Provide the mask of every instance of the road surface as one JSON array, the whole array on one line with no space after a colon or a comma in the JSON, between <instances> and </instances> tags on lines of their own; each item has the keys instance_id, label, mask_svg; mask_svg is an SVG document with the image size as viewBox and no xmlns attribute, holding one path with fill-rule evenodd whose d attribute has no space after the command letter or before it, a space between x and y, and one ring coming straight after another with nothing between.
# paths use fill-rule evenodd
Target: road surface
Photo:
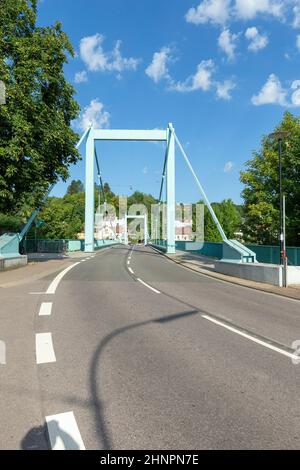
<instances>
[{"instance_id":1,"label":"road surface","mask_svg":"<svg viewBox=\"0 0 300 470\"><path fill-rule=\"evenodd\" d=\"M66 272L53 274L45 278L19 286L0 290L0 338L6 345L6 364L0 364L0 449L6 449L219 449L300 448L300 365L291 343L300 338L300 302L215 280L177 265L149 247L129 247L119 245L99 252L73 264Z\"/></svg>"}]
</instances>

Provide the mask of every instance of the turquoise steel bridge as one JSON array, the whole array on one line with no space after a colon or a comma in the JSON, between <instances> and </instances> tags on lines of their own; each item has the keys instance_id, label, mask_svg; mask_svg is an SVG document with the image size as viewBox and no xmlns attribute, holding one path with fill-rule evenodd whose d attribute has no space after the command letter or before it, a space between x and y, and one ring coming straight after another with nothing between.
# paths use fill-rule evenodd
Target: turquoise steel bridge
<instances>
[{"instance_id":1,"label":"turquoise steel bridge","mask_svg":"<svg viewBox=\"0 0 300 470\"><path fill-rule=\"evenodd\" d=\"M165 154L159 199L161 203L164 184L166 184L166 239L165 248L168 254L175 254L175 209L176 205L175 196L175 152L177 146L193 176L200 193L218 229L223 241L223 259L246 263L256 263L256 256L254 252L237 241L228 239L214 211L186 153L175 132L173 125L169 124L165 130L156 129L152 130L125 130L95 129L92 125L86 130L77 145L77 149L85 142L86 149L85 168L85 252L89 253L95 251L94 228L94 199L95 163L96 161L99 179L102 184L101 173L96 148L96 141L134 141L165 142ZM32 215L20 234L6 234L0 237L0 258L10 258L19 257L19 244L30 228L41 208L38 208ZM43 204L52 190L52 185L44 199ZM125 243L127 238L125 235Z\"/></svg>"}]
</instances>

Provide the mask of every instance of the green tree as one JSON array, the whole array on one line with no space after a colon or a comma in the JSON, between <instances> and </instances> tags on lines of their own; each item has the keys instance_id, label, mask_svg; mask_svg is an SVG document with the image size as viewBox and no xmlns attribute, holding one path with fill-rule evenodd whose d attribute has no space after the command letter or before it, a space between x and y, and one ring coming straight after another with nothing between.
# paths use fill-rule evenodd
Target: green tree
<instances>
[{"instance_id":1,"label":"green tree","mask_svg":"<svg viewBox=\"0 0 300 470\"><path fill-rule=\"evenodd\" d=\"M244 236L247 241L264 244L278 244L279 228L279 209L280 205L279 194L278 159L278 143L265 135L262 140L260 151L253 152L253 158L246 163L246 170L241 172L241 180L245 186L242 193L245 203L245 209L243 229ZM274 131L288 131L291 135L284 141L282 162L283 172L283 187L286 198L286 212L287 244L296 246L300 244L300 118L287 112L284 116L282 121Z\"/></svg>"},{"instance_id":2,"label":"green tree","mask_svg":"<svg viewBox=\"0 0 300 470\"><path fill-rule=\"evenodd\" d=\"M81 180L73 180L70 184L67 189L67 194L69 195L76 194L82 192L84 192L84 186Z\"/></svg>"},{"instance_id":3,"label":"green tree","mask_svg":"<svg viewBox=\"0 0 300 470\"><path fill-rule=\"evenodd\" d=\"M157 204L158 200L153 197L152 195L144 193L139 191L135 191L132 195L128 197L128 209L131 205L136 204L143 204L147 209L149 215L148 220L148 230L150 234L151 232L151 220L150 216L151 212L151 205Z\"/></svg>"},{"instance_id":4,"label":"green tree","mask_svg":"<svg viewBox=\"0 0 300 470\"><path fill-rule=\"evenodd\" d=\"M236 238L236 234L241 228L241 224L242 220L239 208L235 205L231 199L227 199L219 203L212 203L212 206L217 217L226 235L230 239ZM223 240L206 206L205 208L204 213L204 233L206 241L219 242Z\"/></svg>"},{"instance_id":5,"label":"green tree","mask_svg":"<svg viewBox=\"0 0 300 470\"><path fill-rule=\"evenodd\" d=\"M103 190L105 194L113 194L109 185L106 181L103 186Z\"/></svg>"},{"instance_id":6,"label":"green tree","mask_svg":"<svg viewBox=\"0 0 300 470\"><path fill-rule=\"evenodd\" d=\"M1 235L6 232L19 232L23 224L22 223L22 219L21 221L20 217L6 214L0 214L0 235Z\"/></svg>"},{"instance_id":7,"label":"green tree","mask_svg":"<svg viewBox=\"0 0 300 470\"><path fill-rule=\"evenodd\" d=\"M68 167L79 159L79 155L75 147L78 137L70 127L71 121L77 117L80 108L74 99L74 89L64 78L64 66L70 56L74 55L72 47L66 34L62 31L60 22L48 27L36 27L37 0L1 0L0 17L0 79L6 84L6 104L0 106L0 211L7 213L18 210L22 213L22 208L26 205L27 210L38 205L47 188L60 177L66 179L68 175Z\"/></svg>"},{"instance_id":8,"label":"green tree","mask_svg":"<svg viewBox=\"0 0 300 470\"><path fill-rule=\"evenodd\" d=\"M83 231L84 225L84 206L85 196L83 192L70 195L66 195L62 198L53 197L49 199L38 217L46 223L39 229L39 237L47 239L76 239L78 234Z\"/></svg>"}]
</instances>

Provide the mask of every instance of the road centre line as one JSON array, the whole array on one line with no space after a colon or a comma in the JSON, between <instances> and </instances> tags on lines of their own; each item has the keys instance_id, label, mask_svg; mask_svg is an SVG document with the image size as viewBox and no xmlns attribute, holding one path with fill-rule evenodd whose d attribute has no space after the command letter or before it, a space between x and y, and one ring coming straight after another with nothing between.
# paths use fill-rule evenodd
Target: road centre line
<instances>
[{"instance_id":1,"label":"road centre line","mask_svg":"<svg viewBox=\"0 0 300 470\"><path fill-rule=\"evenodd\" d=\"M264 347L277 352L283 355L295 360L299 360L299 356L296 355L262 340L250 335L239 329L228 325L227 324L213 318L208 315L202 315L202 319L203 318L213 323L239 335Z\"/></svg>"},{"instance_id":2,"label":"road centre line","mask_svg":"<svg viewBox=\"0 0 300 470\"><path fill-rule=\"evenodd\" d=\"M52 450L85 450L85 446L82 439L75 417L73 411L70 412L62 413L46 417L46 422Z\"/></svg>"},{"instance_id":3,"label":"road centre line","mask_svg":"<svg viewBox=\"0 0 300 470\"><path fill-rule=\"evenodd\" d=\"M39 314L39 316L47 316L51 315L52 307L53 303L51 302L43 302L40 307Z\"/></svg>"},{"instance_id":4,"label":"road centre line","mask_svg":"<svg viewBox=\"0 0 300 470\"><path fill-rule=\"evenodd\" d=\"M80 264L80 262L76 262L78 263L75 263L65 269L55 277L55 278L51 283L46 292L46 294L55 294L57 288L63 277L72 269L79 264Z\"/></svg>"},{"instance_id":5,"label":"road centre line","mask_svg":"<svg viewBox=\"0 0 300 470\"><path fill-rule=\"evenodd\" d=\"M36 360L37 364L42 364L47 363L56 362L56 358L53 346L52 337L51 333L39 333L37 334L36 335Z\"/></svg>"},{"instance_id":6,"label":"road centre line","mask_svg":"<svg viewBox=\"0 0 300 470\"><path fill-rule=\"evenodd\" d=\"M137 277L136 278L136 280L154 292L158 294L162 293L156 289L152 287L141 279ZM133 250L134 250L134 245L132 248L129 256L127 262L127 263L129 266L130 262ZM135 274L131 267L128 267L129 272L135 276L136 276Z\"/></svg>"},{"instance_id":7,"label":"road centre line","mask_svg":"<svg viewBox=\"0 0 300 470\"><path fill-rule=\"evenodd\" d=\"M144 285L144 286L148 288L154 292L158 294L162 293L161 292L154 288L149 285L139 278L137 278L137 281Z\"/></svg>"}]
</instances>

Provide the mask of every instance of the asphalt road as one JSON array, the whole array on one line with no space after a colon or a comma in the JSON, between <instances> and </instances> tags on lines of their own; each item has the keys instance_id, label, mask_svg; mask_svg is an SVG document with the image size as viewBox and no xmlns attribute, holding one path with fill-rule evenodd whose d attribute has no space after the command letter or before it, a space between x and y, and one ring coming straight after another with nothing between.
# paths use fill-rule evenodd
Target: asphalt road
<instances>
[{"instance_id":1,"label":"asphalt road","mask_svg":"<svg viewBox=\"0 0 300 470\"><path fill-rule=\"evenodd\" d=\"M221 449L300 448L300 365L293 364L293 341L300 339L300 302L222 282L188 270L172 262L150 248L115 246L73 266L55 285L53 294L46 293L58 273L17 288L0 289L0 339L7 344L6 365L0 365L0 449L45 449L61 445L68 448L106 449ZM42 344L36 344L36 335L46 334L48 343L43 345L44 336L38 337Z\"/></svg>"}]
</instances>

